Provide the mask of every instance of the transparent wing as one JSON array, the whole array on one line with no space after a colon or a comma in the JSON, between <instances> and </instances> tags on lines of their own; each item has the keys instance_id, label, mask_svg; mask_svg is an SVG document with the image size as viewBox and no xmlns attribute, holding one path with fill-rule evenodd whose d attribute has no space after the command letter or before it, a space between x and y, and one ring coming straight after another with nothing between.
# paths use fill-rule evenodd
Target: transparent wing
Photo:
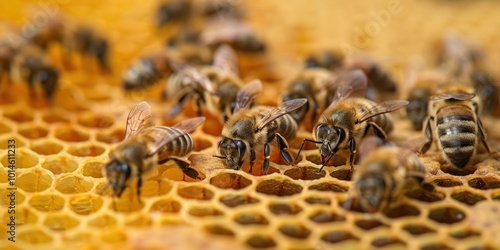
<instances>
[{"instance_id":1,"label":"transparent wing","mask_svg":"<svg viewBox=\"0 0 500 250\"><path fill-rule=\"evenodd\" d=\"M240 110L249 108L254 99L262 92L262 83L258 80L253 80L242 87L238 92L236 99L236 104L234 112L235 115Z\"/></svg>"},{"instance_id":2,"label":"transparent wing","mask_svg":"<svg viewBox=\"0 0 500 250\"><path fill-rule=\"evenodd\" d=\"M176 124L173 127L178 129L182 131L187 133L191 133L193 131L204 122L206 118L204 117L195 117L183 121Z\"/></svg>"},{"instance_id":3,"label":"transparent wing","mask_svg":"<svg viewBox=\"0 0 500 250\"><path fill-rule=\"evenodd\" d=\"M430 101L447 100L452 99L464 101L464 100L468 100L472 99L476 96L475 94L463 93L440 93L442 94L437 94L430 97L429 98Z\"/></svg>"},{"instance_id":4,"label":"transparent wing","mask_svg":"<svg viewBox=\"0 0 500 250\"><path fill-rule=\"evenodd\" d=\"M213 95L215 92L212 83L208 77L207 77L203 74L196 68L190 65L186 64L175 63L171 62L170 64L172 68L180 74L181 74L190 79L194 82L201 86L206 92Z\"/></svg>"},{"instance_id":5,"label":"transparent wing","mask_svg":"<svg viewBox=\"0 0 500 250\"><path fill-rule=\"evenodd\" d=\"M405 100L392 100L390 101L386 101L378 104L362 113L358 121L358 122L362 122L367 120L375 116L385 113L391 112L397 110L406 106L409 102Z\"/></svg>"},{"instance_id":6,"label":"transparent wing","mask_svg":"<svg viewBox=\"0 0 500 250\"><path fill-rule=\"evenodd\" d=\"M360 90L365 89L367 85L367 79L365 75L362 70L357 69L348 72L344 74L337 80L335 80L338 85L337 90L331 104L329 105L330 107L343 100L348 97L354 92ZM329 80L332 81L333 79Z\"/></svg>"},{"instance_id":7,"label":"transparent wing","mask_svg":"<svg viewBox=\"0 0 500 250\"><path fill-rule=\"evenodd\" d=\"M297 98L299 99L295 99L287 101L282 103L278 106L269 111L260 121L257 127L257 130L261 130L263 128L268 124L274 120L294 110L299 108L307 102L307 98Z\"/></svg>"},{"instance_id":8,"label":"transparent wing","mask_svg":"<svg viewBox=\"0 0 500 250\"><path fill-rule=\"evenodd\" d=\"M233 49L229 46L225 44L219 46L217 50L215 51L214 56L214 65L225 72L231 75L237 76L239 75L239 71L237 58L236 54Z\"/></svg>"},{"instance_id":9,"label":"transparent wing","mask_svg":"<svg viewBox=\"0 0 500 250\"><path fill-rule=\"evenodd\" d=\"M136 135L143 129L154 125L154 122L152 118L151 111L151 107L145 100L135 105L130 111L127 118L126 127L125 140Z\"/></svg>"}]
</instances>

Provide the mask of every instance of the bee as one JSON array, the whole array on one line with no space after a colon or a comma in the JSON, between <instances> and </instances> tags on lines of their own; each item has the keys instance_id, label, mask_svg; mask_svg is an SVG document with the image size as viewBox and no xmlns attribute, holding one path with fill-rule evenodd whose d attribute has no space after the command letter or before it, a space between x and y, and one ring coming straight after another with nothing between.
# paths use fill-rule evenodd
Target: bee
<instances>
[{"instance_id":1,"label":"bee","mask_svg":"<svg viewBox=\"0 0 500 250\"><path fill-rule=\"evenodd\" d=\"M490 148L486 140L486 135L479 116L479 100L473 92L471 88L463 85L449 85L444 87L436 94L430 97L429 116L425 119L424 124L423 132L428 141L420 148L420 153L424 153L428 151L434 138L437 137L438 145L446 160L457 168L462 169L468 164L474 155L478 144L480 140L487 151L491 153Z\"/></svg>"},{"instance_id":2,"label":"bee","mask_svg":"<svg viewBox=\"0 0 500 250\"><path fill-rule=\"evenodd\" d=\"M59 18L50 18L46 24L38 26L33 32L31 36L28 37L29 43L39 47L44 50L46 50L53 44L62 44L66 38L68 34L67 27L63 20Z\"/></svg>"},{"instance_id":3,"label":"bee","mask_svg":"<svg viewBox=\"0 0 500 250\"><path fill-rule=\"evenodd\" d=\"M475 90L477 94L481 101L482 113L487 114L491 114L495 116L500 116L500 92L497 80L489 73L485 70L480 69L476 69L470 74L470 79Z\"/></svg>"},{"instance_id":4,"label":"bee","mask_svg":"<svg viewBox=\"0 0 500 250\"><path fill-rule=\"evenodd\" d=\"M168 0L166 1L162 1L157 8L156 13L156 24L158 28L163 28L168 24L174 22L180 21L184 21L188 20L192 13L191 13L193 8L192 4L190 0Z\"/></svg>"},{"instance_id":5,"label":"bee","mask_svg":"<svg viewBox=\"0 0 500 250\"><path fill-rule=\"evenodd\" d=\"M10 43L5 41L0 41L0 86L2 86L4 81L5 82L10 82L11 80L10 76L15 57L17 52L15 47Z\"/></svg>"},{"instance_id":6,"label":"bee","mask_svg":"<svg viewBox=\"0 0 500 250\"><path fill-rule=\"evenodd\" d=\"M344 63L344 55L339 52L325 51L321 51L317 53L312 55L311 55L307 58L306 59L305 64L305 68L322 68L333 71L337 71L341 69Z\"/></svg>"},{"instance_id":7,"label":"bee","mask_svg":"<svg viewBox=\"0 0 500 250\"><path fill-rule=\"evenodd\" d=\"M387 134L392 131L393 127L392 121L389 115L384 113L391 112L402 108L408 104L408 101L402 100L387 101L379 104L364 98L346 98L352 93L366 87L367 83L366 75L360 70L354 70L344 74L339 81L339 85L334 100L326 110L322 114L313 130L313 140L308 139L304 139L299 149L298 156L305 142L311 142L317 144L322 160L322 165L319 171L327 164L338 151L343 155L349 155L347 163L353 168L354 159L356 152L358 142L370 131L379 138L386 140Z\"/></svg>"},{"instance_id":8,"label":"bee","mask_svg":"<svg viewBox=\"0 0 500 250\"><path fill-rule=\"evenodd\" d=\"M363 71L368 79L368 88L366 88L366 97L372 100L389 99L394 95L396 95L398 90L396 81L392 77L389 72L382 68L378 63L371 59L360 59L346 66L348 70L359 69Z\"/></svg>"},{"instance_id":9,"label":"bee","mask_svg":"<svg viewBox=\"0 0 500 250\"><path fill-rule=\"evenodd\" d=\"M110 72L109 57L109 43L105 38L98 34L91 28L81 26L83 27L77 27L71 35L72 37L67 40L66 45L70 51L74 51L82 55L89 56L95 58L102 72Z\"/></svg>"},{"instance_id":10,"label":"bee","mask_svg":"<svg viewBox=\"0 0 500 250\"><path fill-rule=\"evenodd\" d=\"M127 120L125 139L115 149L110 152L110 160L105 166L103 170L108 182L115 196L120 197L126 188L134 178L137 178L137 196L140 197L140 191L143 176L154 169L158 164L162 164L170 160L174 161L179 168L187 175L196 179L200 179L196 170L190 167L190 163L186 160L181 158L193 150L194 146L194 142L189 133L193 131L204 122L205 117L198 117L185 120L171 127L153 125L150 105L144 101L135 105L130 111Z\"/></svg>"},{"instance_id":11,"label":"bee","mask_svg":"<svg viewBox=\"0 0 500 250\"><path fill-rule=\"evenodd\" d=\"M263 173L267 173L269 166L270 151L271 151L269 143L276 140L282 158L290 165L293 160L289 152L287 140L292 138L296 135L297 129L297 125L294 120L288 113L300 107L306 103L308 99L296 99L284 102L277 107L256 106L250 109L250 105L253 99L261 92L262 88L260 81L255 80L244 86L237 94L235 113L224 126L221 134L222 138L218 145L218 150L221 155L214 155L214 157L225 159L227 167L237 170L241 168L245 160L249 159L250 163L250 173L256 158L256 150L263 150L265 158L262 165Z\"/></svg>"},{"instance_id":12,"label":"bee","mask_svg":"<svg viewBox=\"0 0 500 250\"><path fill-rule=\"evenodd\" d=\"M205 17L210 18L215 18L217 17L227 19L243 19L245 12L240 8L238 8L239 3L231 1L223 0L206 0L202 7L202 12Z\"/></svg>"},{"instance_id":13,"label":"bee","mask_svg":"<svg viewBox=\"0 0 500 250\"><path fill-rule=\"evenodd\" d=\"M200 32L190 27L181 29L173 36L167 41L166 49L168 53L172 58L176 58L181 61L195 65L207 65L212 63L212 52L210 48L201 43L200 38Z\"/></svg>"},{"instance_id":14,"label":"bee","mask_svg":"<svg viewBox=\"0 0 500 250\"><path fill-rule=\"evenodd\" d=\"M163 50L158 53L142 57L134 62L124 72L122 76L122 86L125 91L130 91L145 88L149 86L159 82L163 78L167 76L172 70L170 65L172 60L170 60L169 56Z\"/></svg>"},{"instance_id":15,"label":"bee","mask_svg":"<svg viewBox=\"0 0 500 250\"><path fill-rule=\"evenodd\" d=\"M422 186L424 183L426 172L426 168L418 156L410 151L402 148L394 147L381 147L372 150L363 157L353 176L353 187L351 192L351 196L358 199L361 209L366 212L371 212L383 211L406 190L413 187ZM360 149L360 154L365 154L361 148ZM364 141L361 146L365 146Z\"/></svg>"},{"instance_id":16,"label":"bee","mask_svg":"<svg viewBox=\"0 0 500 250\"><path fill-rule=\"evenodd\" d=\"M258 53L265 52L266 46L264 42L256 35L254 30L247 24L240 20L234 19L227 19L221 20L215 19L210 22L201 33L201 39L203 43L209 46L218 46L222 44L227 44L239 51L254 53Z\"/></svg>"}]
</instances>

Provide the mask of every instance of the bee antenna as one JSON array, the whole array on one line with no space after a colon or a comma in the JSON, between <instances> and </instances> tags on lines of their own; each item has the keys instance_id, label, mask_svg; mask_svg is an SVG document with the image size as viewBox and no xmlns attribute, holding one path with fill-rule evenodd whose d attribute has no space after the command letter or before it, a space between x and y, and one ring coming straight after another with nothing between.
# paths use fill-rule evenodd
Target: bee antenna
<instances>
[{"instance_id":1,"label":"bee antenna","mask_svg":"<svg viewBox=\"0 0 500 250\"><path fill-rule=\"evenodd\" d=\"M226 159L227 157L226 156L216 155L211 155L214 157L221 159Z\"/></svg>"}]
</instances>

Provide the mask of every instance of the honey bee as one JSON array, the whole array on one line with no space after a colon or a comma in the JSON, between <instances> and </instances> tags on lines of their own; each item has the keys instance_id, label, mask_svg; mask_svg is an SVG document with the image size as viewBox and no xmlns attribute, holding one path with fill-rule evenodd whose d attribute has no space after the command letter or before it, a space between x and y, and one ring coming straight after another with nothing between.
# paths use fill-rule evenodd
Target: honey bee
<instances>
[{"instance_id":1,"label":"honey bee","mask_svg":"<svg viewBox=\"0 0 500 250\"><path fill-rule=\"evenodd\" d=\"M195 65L207 65L212 63L212 52L210 48L201 43L199 31L189 27L179 30L175 35L168 39L166 49L169 55L173 58L177 58L178 61L181 61Z\"/></svg>"},{"instance_id":2,"label":"honey bee","mask_svg":"<svg viewBox=\"0 0 500 250\"><path fill-rule=\"evenodd\" d=\"M203 43L209 46L218 46L222 44L227 44L239 51L255 53L260 53L266 51L266 45L255 33L253 29L247 24L240 20L234 19L227 19L221 20L215 19L210 22L201 33L201 39Z\"/></svg>"},{"instance_id":3,"label":"honey bee","mask_svg":"<svg viewBox=\"0 0 500 250\"><path fill-rule=\"evenodd\" d=\"M170 65L171 61L168 55L164 51L160 51L162 52L142 57L131 64L124 72L122 76L122 86L124 90L129 91L141 89L149 86L159 82L163 78L167 76L172 70Z\"/></svg>"},{"instance_id":4,"label":"honey bee","mask_svg":"<svg viewBox=\"0 0 500 250\"><path fill-rule=\"evenodd\" d=\"M398 93L397 84L393 77L375 61L371 59L366 58L357 60L347 65L347 70L359 69L364 72L368 79L368 88L366 88L366 95L368 99L375 100L392 99L392 97Z\"/></svg>"},{"instance_id":5,"label":"honey bee","mask_svg":"<svg viewBox=\"0 0 500 250\"><path fill-rule=\"evenodd\" d=\"M426 172L426 168L417 155L406 149L395 147L380 147L370 152L362 159L353 176L353 187L350 195L358 199L362 210L366 212L371 212L384 211L403 191L413 187L420 186L424 183Z\"/></svg>"},{"instance_id":6,"label":"honey bee","mask_svg":"<svg viewBox=\"0 0 500 250\"><path fill-rule=\"evenodd\" d=\"M200 179L196 170L190 167L190 163L186 160L181 158L193 150L194 146L194 142L189 133L193 131L204 122L205 117L198 117L185 120L171 127L161 126L153 126L153 124L150 105L146 102L142 102L135 105L130 111L127 120L125 139L114 150L110 152L110 160L103 170L109 185L112 189L114 195L120 197L126 188L134 178L137 178L137 196L140 197L140 191L143 175L153 170L158 164L162 164L170 160L174 161L176 164L184 173L192 178Z\"/></svg>"},{"instance_id":7,"label":"honey bee","mask_svg":"<svg viewBox=\"0 0 500 250\"><path fill-rule=\"evenodd\" d=\"M32 35L28 39L30 43L46 51L52 44L62 44L67 36L67 31L66 26L64 22L61 18L52 18L47 21L48 22L44 25L37 26Z\"/></svg>"},{"instance_id":8,"label":"honey bee","mask_svg":"<svg viewBox=\"0 0 500 250\"><path fill-rule=\"evenodd\" d=\"M481 101L482 113L486 114L490 114L494 116L500 116L500 92L497 80L489 73L485 70L480 69L476 69L470 74L470 79L475 90L477 94Z\"/></svg>"},{"instance_id":9,"label":"honey bee","mask_svg":"<svg viewBox=\"0 0 500 250\"><path fill-rule=\"evenodd\" d=\"M11 82L11 80L10 76L15 57L17 52L16 53L16 48L13 47L11 43L4 41L0 41L0 86L2 86L4 82Z\"/></svg>"},{"instance_id":10,"label":"honey bee","mask_svg":"<svg viewBox=\"0 0 500 250\"><path fill-rule=\"evenodd\" d=\"M214 157L225 159L226 164L229 168L237 170L241 168L245 160L249 158L250 164L250 173L256 158L256 150L263 150L265 158L262 165L263 173L267 173L269 167L270 149L269 143L276 140L282 158L290 165L293 159L288 151L288 145L287 140L292 138L296 135L297 129L297 125L293 119L288 113L300 107L306 103L308 99L296 99L284 102L277 107L272 107L260 106L249 108L252 101L262 90L262 86L259 80L255 80L244 86L237 94L235 113L224 126L221 134L223 139L218 143L218 150L221 155L214 155Z\"/></svg>"},{"instance_id":11,"label":"honey bee","mask_svg":"<svg viewBox=\"0 0 500 250\"><path fill-rule=\"evenodd\" d=\"M182 21L186 21L191 16L193 7L190 0L167 0L161 2L156 11L156 24L158 28L163 28L168 24L174 22Z\"/></svg>"},{"instance_id":12,"label":"honey bee","mask_svg":"<svg viewBox=\"0 0 500 250\"><path fill-rule=\"evenodd\" d=\"M72 32L71 36L66 43L66 45L70 51L74 51L82 55L87 56L94 58L97 62L101 71L106 72L110 72L109 57L109 43L105 38L98 34L91 28L81 26L83 27L78 27Z\"/></svg>"},{"instance_id":13,"label":"honey bee","mask_svg":"<svg viewBox=\"0 0 500 250\"><path fill-rule=\"evenodd\" d=\"M305 63L305 67L308 68L322 68L333 71L337 71L341 69L344 63L344 55L338 52L328 51L321 51L310 56L306 59Z\"/></svg>"},{"instance_id":14,"label":"honey bee","mask_svg":"<svg viewBox=\"0 0 500 250\"><path fill-rule=\"evenodd\" d=\"M487 151L491 153L490 148L486 140L486 135L479 116L479 102L477 97L469 87L457 84L445 86L434 95L430 97L429 115L424 122L423 132L428 140L421 148L419 152L424 153L428 151L434 138L437 137L438 145L446 160L457 168L462 169L467 165L475 154L479 139Z\"/></svg>"},{"instance_id":15,"label":"honey bee","mask_svg":"<svg viewBox=\"0 0 500 250\"><path fill-rule=\"evenodd\" d=\"M322 160L322 166L319 171L327 164L338 151L343 155L349 155L348 162L352 169L357 148L358 142L370 131L379 138L386 140L388 133L392 131L393 127L392 121L389 115L385 114L402 108L408 104L408 101L402 100L387 101L379 104L364 98L346 98L352 93L366 87L367 81L366 77L361 70L354 70L344 74L339 81L339 85L334 100L326 110L322 114L318 122L313 130L313 140L308 139L304 139L299 150L298 156L305 142L311 142L317 144Z\"/></svg>"}]
</instances>

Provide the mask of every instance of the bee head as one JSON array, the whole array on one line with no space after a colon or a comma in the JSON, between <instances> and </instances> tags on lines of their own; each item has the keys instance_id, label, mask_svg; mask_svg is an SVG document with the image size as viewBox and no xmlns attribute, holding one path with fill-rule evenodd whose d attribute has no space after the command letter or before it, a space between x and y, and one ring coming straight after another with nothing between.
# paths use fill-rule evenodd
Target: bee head
<instances>
[{"instance_id":1,"label":"bee head","mask_svg":"<svg viewBox=\"0 0 500 250\"><path fill-rule=\"evenodd\" d=\"M235 140L227 138L225 138L219 143L218 148L221 155L216 157L222 158L226 160L227 166L232 169L240 169L243 163L243 159L246 154L247 147L243 141L239 140Z\"/></svg>"},{"instance_id":2,"label":"bee head","mask_svg":"<svg viewBox=\"0 0 500 250\"><path fill-rule=\"evenodd\" d=\"M364 211L371 212L375 212L379 210L384 207L385 200L384 196L386 185L387 184L384 178L384 176L380 175L379 171L372 168L380 169L380 164L376 162L369 165L372 165L368 167L368 171L361 176L355 184L355 188L360 196L360 204ZM371 168L373 171L370 171Z\"/></svg>"},{"instance_id":3,"label":"bee head","mask_svg":"<svg viewBox=\"0 0 500 250\"><path fill-rule=\"evenodd\" d=\"M346 138L346 134L344 129L340 127L335 126L331 126L326 123L321 123L316 126L315 131L316 140L323 143L317 145L319 149L322 157L329 157L335 153L338 149L338 147Z\"/></svg>"},{"instance_id":4,"label":"bee head","mask_svg":"<svg viewBox=\"0 0 500 250\"><path fill-rule=\"evenodd\" d=\"M112 189L115 196L120 197L127 185L126 184L131 177L132 170L129 164L114 159L108 163L105 167L105 174L108 180L108 184Z\"/></svg>"}]
</instances>

